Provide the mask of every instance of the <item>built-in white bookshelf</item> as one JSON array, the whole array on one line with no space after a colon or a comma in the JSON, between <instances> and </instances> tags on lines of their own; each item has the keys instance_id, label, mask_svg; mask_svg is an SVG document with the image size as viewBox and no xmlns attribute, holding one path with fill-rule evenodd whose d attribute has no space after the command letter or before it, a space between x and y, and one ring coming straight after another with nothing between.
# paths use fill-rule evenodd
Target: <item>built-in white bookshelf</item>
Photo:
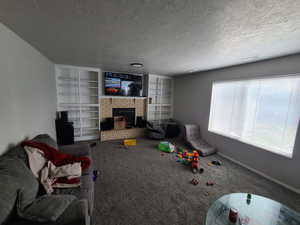
<instances>
[{"instance_id":1,"label":"built-in white bookshelf","mask_svg":"<svg viewBox=\"0 0 300 225\"><path fill-rule=\"evenodd\" d=\"M173 116L173 81L172 77L149 74L148 76L147 83L148 81L147 90L148 99L147 110L147 120L155 123L160 124L165 120L171 119Z\"/></svg>"},{"instance_id":2,"label":"built-in white bookshelf","mask_svg":"<svg viewBox=\"0 0 300 225\"><path fill-rule=\"evenodd\" d=\"M57 111L68 111L69 121L73 122L75 141L89 140L98 138L99 136L100 125L99 118L99 97L101 94L101 70L97 68L80 67L64 65L56 65L56 78L57 100Z\"/></svg>"}]
</instances>

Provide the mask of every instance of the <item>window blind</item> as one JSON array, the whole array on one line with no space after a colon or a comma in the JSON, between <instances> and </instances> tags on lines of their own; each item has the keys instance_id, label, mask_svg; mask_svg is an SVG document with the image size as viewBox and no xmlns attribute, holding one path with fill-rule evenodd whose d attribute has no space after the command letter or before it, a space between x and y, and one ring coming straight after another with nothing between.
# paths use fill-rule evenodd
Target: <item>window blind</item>
<instances>
[{"instance_id":1,"label":"window blind","mask_svg":"<svg viewBox=\"0 0 300 225\"><path fill-rule=\"evenodd\" d=\"M300 76L285 76L283 77L276 77L259 79L217 82L213 83L209 123L209 131L233 138L252 145L289 157L292 157L296 134L299 122L300 110Z\"/></svg>"}]
</instances>

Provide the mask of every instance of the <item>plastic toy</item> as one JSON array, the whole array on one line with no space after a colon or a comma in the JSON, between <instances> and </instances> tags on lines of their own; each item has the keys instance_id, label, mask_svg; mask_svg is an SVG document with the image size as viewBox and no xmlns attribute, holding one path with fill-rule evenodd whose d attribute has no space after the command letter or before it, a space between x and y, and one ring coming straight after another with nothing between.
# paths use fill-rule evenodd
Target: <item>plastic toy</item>
<instances>
[{"instance_id":1,"label":"plastic toy","mask_svg":"<svg viewBox=\"0 0 300 225\"><path fill-rule=\"evenodd\" d=\"M198 185L199 184L198 179L197 181L194 177L191 181L192 184L194 185Z\"/></svg>"},{"instance_id":2,"label":"plastic toy","mask_svg":"<svg viewBox=\"0 0 300 225\"><path fill-rule=\"evenodd\" d=\"M99 171L97 170L93 170L93 173L92 178L94 182L96 181L99 175Z\"/></svg>"},{"instance_id":3,"label":"plastic toy","mask_svg":"<svg viewBox=\"0 0 300 225\"><path fill-rule=\"evenodd\" d=\"M209 181L205 183L207 184L205 185L209 186L213 186L215 184L213 182Z\"/></svg>"},{"instance_id":4,"label":"plastic toy","mask_svg":"<svg viewBox=\"0 0 300 225\"><path fill-rule=\"evenodd\" d=\"M177 147L177 152L179 153L183 153L184 151L184 149L180 147Z\"/></svg>"},{"instance_id":5,"label":"plastic toy","mask_svg":"<svg viewBox=\"0 0 300 225\"><path fill-rule=\"evenodd\" d=\"M190 163L192 159L192 153L190 153L186 150L182 150L184 151L177 151L177 162L179 162L185 165L191 164Z\"/></svg>"},{"instance_id":6,"label":"plastic toy","mask_svg":"<svg viewBox=\"0 0 300 225\"><path fill-rule=\"evenodd\" d=\"M180 162L184 164L184 165L188 165L191 164L192 172L195 173L199 171L199 153L197 151L189 152L186 150L182 151L177 151L177 162ZM202 171L203 173L203 170Z\"/></svg>"},{"instance_id":7,"label":"plastic toy","mask_svg":"<svg viewBox=\"0 0 300 225\"><path fill-rule=\"evenodd\" d=\"M124 146L136 146L137 142L136 143L136 139L125 139L123 142Z\"/></svg>"},{"instance_id":8,"label":"plastic toy","mask_svg":"<svg viewBox=\"0 0 300 225\"><path fill-rule=\"evenodd\" d=\"M199 170L199 153L197 151L193 151L193 153L191 165L192 171L193 173L197 173Z\"/></svg>"},{"instance_id":9,"label":"plastic toy","mask_svg":"<svg viewBox=\"0 0 300 225\"><path fill-rule=\"evenodd\" d=\"M202 168L201 169L200 167L199 172L201 175L204 171L204 169Z\"/></svg>"},{"instance_id":10,"label":"plastic toy","mask_svg":"<svg viewBox=\"0 0 300 225\"><path fill-rule=\"evenodd\" d=\"M169 142L160 142L158 146L158 149L161 151L168 153L174 152L175 150L175 146Z\"/></svg>"},{"instance_id":11,"label":"plastic toy","mask_svg":"<svg viewBox=\"0 0 300 225\"><path fill-rule=\"evenodd\" d=\"M215 161L211 161L212 164L217 166L221 166L221 162L219 161L213 160Z\"/></svg>"}]
</instances>

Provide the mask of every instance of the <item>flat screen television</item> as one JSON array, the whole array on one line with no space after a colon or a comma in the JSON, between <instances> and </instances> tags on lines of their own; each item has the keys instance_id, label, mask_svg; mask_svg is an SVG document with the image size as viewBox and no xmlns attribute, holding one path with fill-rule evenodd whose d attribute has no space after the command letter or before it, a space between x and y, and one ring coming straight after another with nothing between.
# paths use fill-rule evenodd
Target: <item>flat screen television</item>
<instances>
[{"instance_id":1,"label":"flat screen television","mask_svg":"<svg viewBox=\"0 0 300 225\"><path fill-rule=\"evenodd\" d=\"M128 96L141 97L142 95L142 85L143 77L138 75L126 74L121 73L105 72L104 75L104 83L105 95L124 96Z\"/></svg>"}]
</instances>

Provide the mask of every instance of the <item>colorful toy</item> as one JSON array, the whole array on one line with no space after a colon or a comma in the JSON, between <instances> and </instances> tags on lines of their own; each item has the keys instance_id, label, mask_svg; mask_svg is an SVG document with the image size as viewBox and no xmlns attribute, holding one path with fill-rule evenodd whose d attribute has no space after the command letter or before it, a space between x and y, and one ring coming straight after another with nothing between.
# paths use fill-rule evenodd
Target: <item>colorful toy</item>
<instances>
[{"instance_id":1,"label":"colorful toy","mask_svg":"<svg viewBox=\"0 0 300 225\"><path fill-rule=\"evenodd\" d=\"M174 152L175 150L175 146L169 142L163 141L165 142L160 142L158 146L158 149L161 151L168 153Z\"/></svg>"},{"instance_id":2,"label":"colorful toy","mask_svg":"<svg viewBox=\"0 0 300 225\"><path fill-rule=\"evenodd\" d=\"M137 143L136 139L125 139L123 142L124 146L135 146Z\"/></svg>"},{"instance_id":3,"label":"colorful toy","mask_svg":"<svg viewBox=\"0 0 300 225\"><path fill-rule=\"evenodd\" d=\"M186 150L182 151L177 151L177 162L180 162L184 164L184 165L188 165L191 164L192 172L195 173L199 171L199 153L197 151L189 152Z\"/></svg>"},{"instance_id":4,"label":"colorful toy","mask_svg":"<svg viewBox=\"0 0 300 225\"><path fill-rule=\"evenodd\" d=\"M191 165L192 171L193 173L197 173L199 170L199 153L197 151L193 151L193 153Z\"/></svg>"},{"instance_id":5,"label":"colorful toy","mask_svg":"<svg viewBox=\"0 0 300 225\"><path fill-rule=\"evenodd\" d=\"M177 153L183 153L184 151L184 149L180 147L177 147Z\"/></svg>"}]
</instances>

